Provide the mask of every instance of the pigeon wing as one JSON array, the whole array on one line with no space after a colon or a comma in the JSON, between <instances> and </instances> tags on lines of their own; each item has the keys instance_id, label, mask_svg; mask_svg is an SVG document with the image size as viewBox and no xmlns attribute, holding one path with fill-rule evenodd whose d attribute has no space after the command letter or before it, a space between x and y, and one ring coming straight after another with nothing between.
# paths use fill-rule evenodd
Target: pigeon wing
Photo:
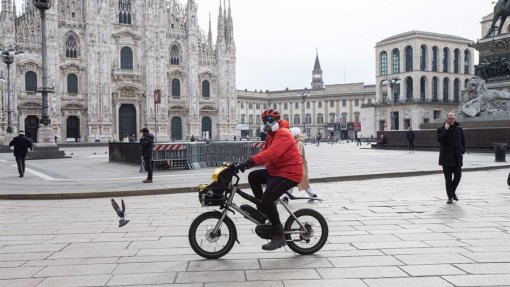
<instances>
[{"instance_id":1,"label":"pigeon wing","mask_svg":"<svg viewBox=\"0 0 510 287\"><path fill-rule=\"evenodd\" d=\"M125 204L123 200L121 200L122 210L123 213L125 213L126 208Z\"/></svg>"},{"instance_id":2,"label":"pigeon wing","mask_svg":"<svg viewBox=\"0 0 510 287\"><path fill-rule=\"evenodd\" d=\"M111 199L111 203L114 209L117 213L122 212L119 206L115 200L113 199Z\"/></svg>"}]
</instances>

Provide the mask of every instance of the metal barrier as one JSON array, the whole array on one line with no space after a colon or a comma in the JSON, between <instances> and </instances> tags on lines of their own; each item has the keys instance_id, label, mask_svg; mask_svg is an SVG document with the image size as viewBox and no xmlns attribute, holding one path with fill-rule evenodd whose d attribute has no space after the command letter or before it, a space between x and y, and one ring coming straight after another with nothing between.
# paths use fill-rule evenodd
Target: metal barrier
<instances>
[{"instance_id":1,"label":"metal barrier","mask_svg":"<svg viewBox=\"0 0 510 287\"><path fill-rule=\"evenodd\" d=\"M152 162L154 169L161 168L180 168L193 169L218 166L225 162L241 162L256 154L262 150L264 142L254 141L245 141L233 142L219 141L217 142L193 142L171 143L158 143L154 145ZM140 143L129 143L109 142L109 153L111 162L118 162L139 165L143 165L140 154ZM142 166L140 171L144 170Z\"/></svg>"}]
</instances>

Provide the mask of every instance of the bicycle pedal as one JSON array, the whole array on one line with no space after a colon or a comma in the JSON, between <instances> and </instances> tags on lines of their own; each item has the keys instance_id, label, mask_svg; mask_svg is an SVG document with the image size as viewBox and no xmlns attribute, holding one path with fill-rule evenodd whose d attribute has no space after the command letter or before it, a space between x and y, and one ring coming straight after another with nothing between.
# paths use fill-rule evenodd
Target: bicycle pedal
<instances>
[{"instance_id":1,"label":"bicycle pedal","mask_svg":"<svg viewBox=\"0 0 510 287\"><path fill-rule=\"evenodd\" d=\"M267 217L255 208L250 205L246 204L244 204L240 206L240 210L241 209L247 213L256 220L261 223L264 223Z\"/></svg>"}]
</instances>

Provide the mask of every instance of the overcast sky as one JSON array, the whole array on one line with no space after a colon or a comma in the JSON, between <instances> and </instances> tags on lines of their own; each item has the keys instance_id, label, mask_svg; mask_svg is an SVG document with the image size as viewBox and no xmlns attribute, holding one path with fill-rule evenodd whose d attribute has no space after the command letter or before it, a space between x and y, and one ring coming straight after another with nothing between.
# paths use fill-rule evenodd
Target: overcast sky
<instances>
[{"instance_id":1,"label":"overcast sky","mask_svg":"<svg viewBox=\"0 0 510 287\"><path fill-rule=\"evenodd\" d=\"M360 82L372 85L375 81L375 43L390 36L412 30L417 30L455 35L476 41L480 36L481 31L480 22L483 17L493 11L492 0L305 0L230 0L234 26L234 32L237 51L237 89L268 90L298 89L310 86L312 71L317 48L325 84ZM220 0L194 0L198 4L199 22L202 30L207 31L210 12L213 31L213 38L216 39L217 18ZM188 0L177 0L184 5Z\"/></svg>"}]
</instances>

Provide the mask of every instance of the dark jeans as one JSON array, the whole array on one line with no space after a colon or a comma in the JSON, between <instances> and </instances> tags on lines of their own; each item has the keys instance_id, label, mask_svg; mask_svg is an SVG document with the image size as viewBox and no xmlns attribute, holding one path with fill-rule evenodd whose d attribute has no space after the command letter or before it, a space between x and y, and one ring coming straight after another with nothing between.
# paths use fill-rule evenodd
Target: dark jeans
<instances>
[{"instance_id":1,"label":"dark jeans","mask_svg":"<svg viewBox=\"0 0 510 287\"><path fill-rule=\"evenodd\" d=\"M446 190L448 198L449 198L453 197L456 193L456 189L461 179L462 171L460 166L456 166L450 167L443 166L443 174L444 172Z\"/></svg>"},{"instance_id":2,"label":"dark jeans","mask_svg":"<svg viewBox=\"0 0 510 287\"><path fill-rule=\"evenodd\" d=\"M144 165L144 167L148 174L147 179L148 179L152 180L153 176L153 172L152 167L151 157L143 157Z\"/></svg>"},{"instance_id":3,"label":"dark jeans","mask_svg":"<svg viewBox=\"0 0 510 287\"><path fill-rule=\"evenodd\" d=\"M266 169L261 169L250 172L248 179L251 188L255 197L262 201L261 205L256 207L260 210L261 209L267 215L273 226L280 225L281 223L275 201L283 195L289 189L297 185L297 183L281 177L274 177L269 175ZM266 189L264 193L261 185L266 184Z\"/></svg>"},{"instance_id":4,"label":"dark jeans","mask_svg":"<svg viewBox=\"0 0 510 287\"><path fill-rule=\"evenodd\" d=\"M408 141L409 150L412 151L414 150L414 141Z\"/></svg>"},{"instance_id":5,"label":"dark jeans","mask_svg":"<svg viewBox=\"0 0 510 287\"><path fill-rule=\"evenodd\" d=\"M17 164L18 170L20 176L23 176L25 171L25 162L26 156L15 156Z\"/></svg>"}]
</instances>

